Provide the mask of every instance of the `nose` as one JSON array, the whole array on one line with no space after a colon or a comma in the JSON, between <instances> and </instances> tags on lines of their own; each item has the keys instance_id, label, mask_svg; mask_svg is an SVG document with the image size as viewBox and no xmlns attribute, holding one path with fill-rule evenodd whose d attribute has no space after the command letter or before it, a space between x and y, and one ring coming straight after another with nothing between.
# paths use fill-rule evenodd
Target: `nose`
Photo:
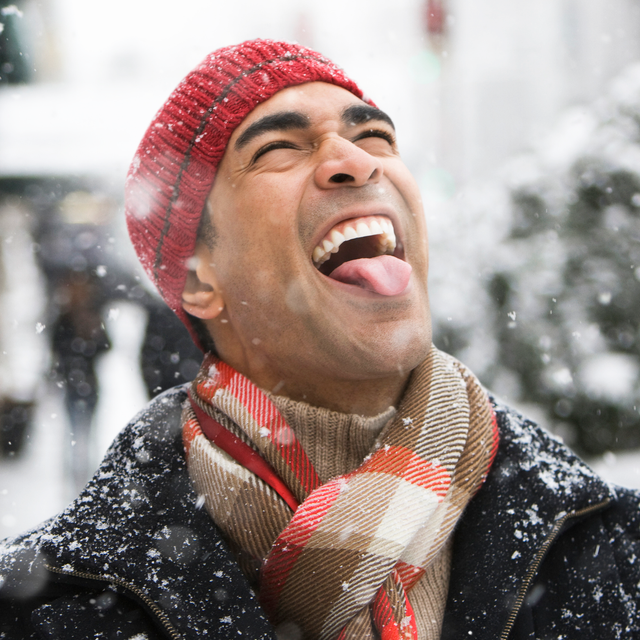
<instances>
[{"instance_id":1,"label":"nose","mask_svg":"<svg viewBox=\"0 0 640 640\"><path fill-rule=\"evenodd\" d=\"M323 189L328 189L346 186L351 187L360 187L370 183L377 183L383 175L383 165L379 158L371 155L348 140L340 137L331 137L321 142L320 155L320 160L315 173L315 181L317 186Z\"/></svg>"}]
</instances>

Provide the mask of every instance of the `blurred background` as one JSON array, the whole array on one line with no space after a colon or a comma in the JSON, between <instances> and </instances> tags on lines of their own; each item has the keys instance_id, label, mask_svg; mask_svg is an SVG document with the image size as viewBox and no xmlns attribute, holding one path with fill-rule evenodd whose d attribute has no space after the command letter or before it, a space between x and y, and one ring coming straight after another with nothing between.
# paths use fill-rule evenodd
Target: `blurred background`
<instances>
[{"instance_id":1,"label":"blurred background","mask_svg":"<svg viewBox=\"0 0 640 640\"><path fill-rule=\"evenodd\" d=\"M612 481L640 487L640 138L640 0L352 0L275 0L224 2L217 0L114 0L108 4L87 0L0 0L0 537L21 531L56 513L72 499L96 467L110 441L152 395L195 376L201 356L178 321L164 307L137 266L124 229L121 198L127 167L150 120L179 80L212 49L256 37L294 40L319 50L342 66L395 121L403 158L419 181L426 207L431 246L430 284L435 344L463 360L496 395L541 421Z\"/></svg>"}]
</instances>

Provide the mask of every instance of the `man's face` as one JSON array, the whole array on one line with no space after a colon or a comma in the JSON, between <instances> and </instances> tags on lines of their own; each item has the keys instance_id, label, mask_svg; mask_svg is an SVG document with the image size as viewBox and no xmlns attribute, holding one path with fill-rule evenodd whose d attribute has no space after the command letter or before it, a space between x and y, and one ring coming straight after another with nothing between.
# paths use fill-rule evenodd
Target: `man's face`
<instances>
[{"instance_id":1,"label":"man's face","mask_svg":"<svg viewBox=\"0 0 640 640\"><path fill-rule=\"evenodd\" d=\"M387 116L340 87L318 82L287 88L254 109L231 136L208 201L216 236L211 254L218 287L224 301L224 310L210 325L221 358L265 388L277 390L299 378L353 381L379 379L408 372L424 359L432 342L427 291L428 254L426 229L419 190L396 149L394 128Z\"/></svg>"}]
</instances>

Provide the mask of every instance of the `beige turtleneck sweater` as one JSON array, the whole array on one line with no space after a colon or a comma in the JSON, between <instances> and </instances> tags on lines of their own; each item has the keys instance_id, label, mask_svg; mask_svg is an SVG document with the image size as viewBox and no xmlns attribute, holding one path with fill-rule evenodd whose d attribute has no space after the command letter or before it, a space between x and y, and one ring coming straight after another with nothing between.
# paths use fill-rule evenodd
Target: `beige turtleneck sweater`
<instances>
[{"instance_id":1,"label":"beige turtleneck sweater","mask_svg":"<svg viewBox=\"0 0 640 640\"><path fill-rule=\"evenodd\" d=\"M294 431L323 483L339 475L346 474L360 466L383 429L396 414L395 408L391 407L379 415L368 418L353 414L345 414L291 400L285 397L268 394L288 424ZM451 558L451 540L449 540L422 578L409 593L409 599L414 609L420 640L439 640L448 589Z\"/></svg>"}]
</instances>

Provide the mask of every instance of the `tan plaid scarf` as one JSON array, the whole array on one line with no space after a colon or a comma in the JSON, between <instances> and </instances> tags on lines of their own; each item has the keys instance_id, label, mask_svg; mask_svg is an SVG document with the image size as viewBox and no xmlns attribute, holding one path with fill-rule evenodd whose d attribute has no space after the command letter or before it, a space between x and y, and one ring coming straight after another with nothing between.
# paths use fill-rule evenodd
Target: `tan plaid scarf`
<instances>
[{"instance_id":1,"label":"tan plaid scarf","mask_svg":"<svg viewBox=\"0 0 640 640\"><path fill-rule=\"evenodd\" d=\"M190 473L210 515L236 551L245 572L257 571L260 600L274 624L297 625L304 638L327 640L375 637L374 629L383 640L417 639L416 621L407 595L446 542L466 504L484 481L497 449L498 435L493 412L476 378L454 359L432 347L427 360L414 371L394 421L383 431L374 449L357 470L321 485L310 462L291 429L264 392L226 364L208 355L191 391L192 403L183 414L183 433Z\"/></svg>"}]
</instances>

